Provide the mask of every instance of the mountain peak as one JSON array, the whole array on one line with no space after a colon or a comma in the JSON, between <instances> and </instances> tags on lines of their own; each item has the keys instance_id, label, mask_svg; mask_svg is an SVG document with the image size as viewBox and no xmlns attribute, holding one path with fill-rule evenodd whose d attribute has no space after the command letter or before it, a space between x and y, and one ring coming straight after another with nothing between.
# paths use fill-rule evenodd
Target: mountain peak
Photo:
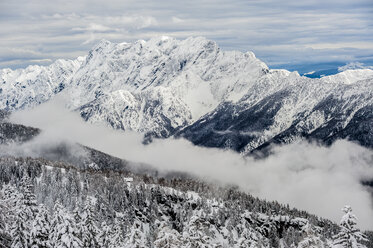
<instances>
[{"instance_id":1,"label":"mountain peak","mask_svg":"<svg viewBox=\"0 0 373 248\"><path fill-rule=\"evenodd\" d=\"M113 43L105 39L103 39L99 41L92 49L93 51L97 51L102 50L109 47L115 43Z\"/></svg>"}]
</instances>

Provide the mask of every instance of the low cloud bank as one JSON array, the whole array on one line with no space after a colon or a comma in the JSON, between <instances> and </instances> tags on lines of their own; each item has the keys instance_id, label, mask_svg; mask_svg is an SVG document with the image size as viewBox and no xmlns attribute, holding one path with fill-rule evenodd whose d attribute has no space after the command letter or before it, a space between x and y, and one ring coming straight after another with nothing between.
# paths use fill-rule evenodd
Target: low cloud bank
<instances>
[{"instance_id":1,"label":"low cloud bank","mask_svg":"<svg viewBox=\"0 0 373 248\"><path fill-rule=\"evenodd\" d=\"M60 100L55 100L31 110L14 113L10 121L43 129L43 133L33 140L17 148L13 146L1 147L0 150L16 155L40 156L40 148L63 141L69 143L76 142L130 161L150 164L162 171L178 171L191 173L207 180L230 184L235 184L254 195L267 200L276 200L282 203L287 203L291 206L306 210L317 215L339 221L341 216L340 208L347 204L351 205L359 219L360 228L373 230L373 204L371 192L365 187L361 185L361 181L373 180L373 151L347 141L337 141L331 147L326 147L301 141L288 145L273 147L273 154L264 159L256 160L250 157L243 157L235 152L209 148L198 147L183 139L156 140L147 146L142 144L142 135L131 132L116 131L104 126L90 124L83 121L78 114L66 110ZM70 147L70 151L80 153L78 148Z\"/></svg>"}]
</instances>

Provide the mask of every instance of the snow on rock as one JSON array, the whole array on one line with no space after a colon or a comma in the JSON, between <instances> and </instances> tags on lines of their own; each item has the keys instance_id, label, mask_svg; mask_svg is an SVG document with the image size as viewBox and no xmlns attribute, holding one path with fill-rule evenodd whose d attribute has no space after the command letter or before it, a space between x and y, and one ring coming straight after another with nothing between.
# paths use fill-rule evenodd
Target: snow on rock
<instances>
[{"instance_id":1,"label":"snow on rock","mask_svg":"<svg viewBox=\"0 0 373 248\"><path fill-rule=\"evenodd\" d=\"M33 65L23 69L12 70L8 69L0 69L0 109L10 110L10 111L34 106L49 100L54 95L58 93L67 87L72 76L80 66L84 59L84 57L80 57L75 60L57 60L52 64L48 66L41 66Z\"/></svg>"}]
</instances>

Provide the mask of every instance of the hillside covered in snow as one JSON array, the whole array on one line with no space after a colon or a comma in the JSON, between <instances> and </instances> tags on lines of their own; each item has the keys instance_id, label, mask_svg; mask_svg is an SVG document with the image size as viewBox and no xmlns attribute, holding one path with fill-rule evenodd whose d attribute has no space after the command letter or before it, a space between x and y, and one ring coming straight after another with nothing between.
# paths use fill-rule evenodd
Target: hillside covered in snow
<instances>
[{"instance_id":1,"label":"hillside covered in snow","mask_svg":"<svg viewBox=\"0 0 373 248\"><path fill-rule=\"evenodd\" d=\"M113 171L100 168L85 168L76 164L42 159L2 157L0 163L0 247L89 247L126 248L149 247L161 248L168 247L235 247L239 248L250 247L332 247L336 247L340 244L362 245L360 247L372 247L372 243L365 237L372 236L372 232L361 233L356 227L356 217L352 214L351 209L347 209L339 226L333 222L275 202L264 201L241 192L234 187L222 187L205 183L184 175L150 176L146 174L135 173L128 169L128 162L124 161ZM94 160L98 162L97 158L108 159L106 154L96 154Z\"/></svg>"}]
</instances>

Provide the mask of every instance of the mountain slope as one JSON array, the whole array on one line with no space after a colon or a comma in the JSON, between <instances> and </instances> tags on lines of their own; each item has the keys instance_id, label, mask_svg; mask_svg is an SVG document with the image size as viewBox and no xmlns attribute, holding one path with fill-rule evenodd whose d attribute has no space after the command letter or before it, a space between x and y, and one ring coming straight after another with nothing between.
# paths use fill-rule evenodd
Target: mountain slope
<instances>
[{"instance_id":1,"label":"mountain slope","mask_svg":"<svg viewBox=\"0 0 373 248\"><path fill-rule=\"evenodd\" d=\"M290 74L284 77L272 70L268 76L261 78L253 88L237 103L228 102L221 104L218 108L191 125L179 131L176 136L182 136L197 144L216 147L226 147L246 153L256 149L269 142L288 143L299 137L315 139L330 143L338 138L348 138L369 147L373 147L373 132L371 127L373 122L371 113L373 104L373 79L360 80L353 83L329 79L310 79Z\"/></svg>"},{"instance_id":2,"label":"mountain slope","mask_svg":"<svg viewBox=\"0 0 373 248\"><path fill-rule=\"evenodd\" d=\"M10 241L18 238L18 234L12 231L14 222L24 221L20 228L30 240L36 240L35 236L29 237L33 216L29 212L36 214L44 209L47 210L46 219L41 225L48 233L52 244L61 240L61 237L52 233L62 232L66 229L50 228L48 224L54 226L58 220L58 209L64 209L63 216L73 223L65 223L73 228L77 225L85 227L84 216L89 215L91 228L75 231L76 239L83 239L92 232L98 240L106 237L105 227L113 228L114 236L123 236L119 240L127 245L121 245L116 238L112 246L104 245L92 245L83 247L166 247L162 241L165 232L176 236L166 238L172 243L177 242L174 247L262 247L289 247L304 241L308 237L317 239L321 247L330 242L333 236L339 229L337 225L330 221L278 203L260 200L231 187L221 187L209 185L194 179L173 177L165 178L134 174L128 171L106 173L99 170L82 170L71 164L42 159L4 157L0 159L0 185L0 210L0 216L3 221L0 227L0 242L6 241L3 247L10 247ZM312 235L304 230L305 226L312 231ZM78 235L81 230L84 235ZM22 219L16 216L22 215Z\"/></svg>"}]
</instances>

